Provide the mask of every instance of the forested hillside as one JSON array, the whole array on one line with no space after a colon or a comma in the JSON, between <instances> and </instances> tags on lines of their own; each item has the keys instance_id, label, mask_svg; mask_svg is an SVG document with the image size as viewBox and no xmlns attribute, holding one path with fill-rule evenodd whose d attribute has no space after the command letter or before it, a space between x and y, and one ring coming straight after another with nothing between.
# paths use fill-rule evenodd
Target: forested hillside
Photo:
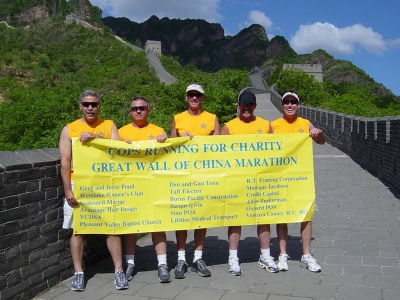
<instances>
[{"instance_id":1,"label":"forested hillside","mask_svg":"<svg viewBox=\"0 0 400 300\"><path fill-rule=\"evenodd\" d=\"M59 135L63 126L79 117L78 96L82 91L89 88L94 89L103 94L103 104L100 115L105 118L113 119L118 127L131 122L128 110L130 100L136 96L144 96L152 102L151 120L169 131L173 114L182 111L186 107L184 99L185 87L192 82L200 82L206 90L205 107L219 116L222 121L233 117L235 110L233 104L236 100L238 92L247 84L247 71L223 71L213 74L200 72L192 66L183 68L171 58L163 57L163 64L170 68L174 76L178 78L178 83L168 86L161 84L151 70L146 59L144 51L135 52L112 36L100 30L89 29L76 24L64 25L64 17L60 16L26 29L17 28L11 29L0 23L0 38L3 42L0 52L0 150L29 149L47 147L57 147Z\"/></svg>"}]
</instances>

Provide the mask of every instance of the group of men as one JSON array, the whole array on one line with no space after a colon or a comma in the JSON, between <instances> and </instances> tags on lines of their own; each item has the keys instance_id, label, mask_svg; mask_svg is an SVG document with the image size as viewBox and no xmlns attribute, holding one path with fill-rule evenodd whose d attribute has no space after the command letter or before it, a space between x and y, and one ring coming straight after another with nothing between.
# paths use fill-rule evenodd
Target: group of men
<instances>
[{"instance_id":1,"label":"group of men","mask_svg":"<svg viewBox=\"0 0 400 300\"><path fill-rule=\"evenodd\" d=\"M195 136L247 134L260 134L309 132L310 137L318 144L325 144L325 138L323 132L319 129L314 127L309 121L297 116L300 100L296 92L286 92L282 97L283 117L271 122L254 115L257 104L255 95L247 90L239 95L238 104L238 117L224 124L221 129L217 116L203 110L202 106L205 96L203 87L196 83L192 83L186 89L187 110L174 116L171 128L170 138L187 136L191 139ZM72 138L79 138L80 142L84 143L94 138L102 138L120 140L130 143L133 141L154 139L162 144L168 137L166 131L162 128L148 122L149 104L144 97L134 98L130 104L131 123L118 129L113 121L101 119L98 115L101 105L101 98L95 91L87 90L79 96L80 102L79 106L82 113L82 118L66 125L61 132L59 145L61 162L61 173L65 192L64 215L63 228L72 228L73 209L79 206L73 192ZM107 246L114 264L115 272L115 285L117 289L125 289L129 287L128 281L133 278L135 271L135 261L136 234L126 234L121 237L117 235L107 235ZM270 224L264 224L257 227L261 251L258 266L272 273L288 270L286 247L288 231L287 224L277 224L276 228L278 237L280 252L278 265L275 264L274 259L270 254ZM72 290L81 291L85 289L84 275L82 264L84 245L84 235L72 233L70 245L72 258L75 271L71 286ZM152 232L152 239L158 262L158 276L161 283L171 282L167 260L166 232ZM202 257L206 233L206 229L196 229L194 233L195 250L190 270L204 277L208 277L212 275ZM311 221L301 223L301 233L303 252L300 266L304 267L313 272L321 272L320 267L310 253L312 226ZM229 271L232 275L240 276L241 272L238 255L238 248L241 231L241 226L230 226L228 230L229 250ZM173 276L178 279L184 278L188 268L185 252L187 235L187 230L178 230L176 234L178 257ZM124 273L123 267L123 252L125 256L126 268Z\"/></svg>"}]
</instances>

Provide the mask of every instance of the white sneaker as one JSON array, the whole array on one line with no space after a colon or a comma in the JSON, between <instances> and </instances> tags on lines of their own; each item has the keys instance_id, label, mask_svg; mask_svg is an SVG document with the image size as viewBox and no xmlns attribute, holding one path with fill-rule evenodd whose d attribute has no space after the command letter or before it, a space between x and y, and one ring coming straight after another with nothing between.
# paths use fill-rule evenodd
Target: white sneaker
<instances>
[{"instance_id":1,"label":"white sneaker","mask_svg":"<svg viewBox=\"0 0 400 300\"><path fill-rule=\"evenodd\" d=\"M258 266L263 269L267 270L268 272L275 273L279 272L279 270L274 261L274 259L272 256L264 257L261 254L258 262Z\"/></svg>"},{"instance_id":2,"label":"white sneaker","mask_svg":"<svg viewBox=\"0 0 400 300\"><path fill-rule=\"evenodd\" d=\"M229 258L228 263L229 267L229 271L232 275L237 276L241 276L241 269L239 265L239 259L237 258Z\"/></svg>"},{"instance_id":3,"label":"white sneaker","mask_svg":"<svg viewBox=\"0 0 400 300\"><path fill-rule=\"evenodd\" d=\"M314 272L321 272L321 267L317 264L317 260L313 258L312 254L308 253L310 254L304 255L302 256L301 261L300 267L307 268L309 271Z\"/></svg>"},{"instance_id":4,"label":"white sneaker","mask_svg":"<svg viewBox=\"0 0 400 300\"><path fill-rule=\"evenodd\" d=\"M288 266L287 261L290 257L286 254L281 254L278 258L279 261L277 266L278 266L279 271L288 271Z\"/></svg>"}]
</instances>

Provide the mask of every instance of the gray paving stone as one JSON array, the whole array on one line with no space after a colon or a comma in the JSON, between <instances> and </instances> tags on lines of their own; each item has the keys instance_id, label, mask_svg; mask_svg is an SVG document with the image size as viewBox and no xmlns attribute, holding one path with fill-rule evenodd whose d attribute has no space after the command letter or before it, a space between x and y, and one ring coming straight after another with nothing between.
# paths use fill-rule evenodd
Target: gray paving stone
<instances>
[{"instance_id":1,"label":"gray paving stone","mask_svg":"<svg viewBox=\"0 0 400 300\"><path fill-rule=\"evenodd\" d=\"M339 299L343 299L352 300L350 299L359 300L361 299L366 300L372 300L381 299L382 290L383 289L379 288L354 287L343 286L338 288L338 297Z\"/></svg>"},{"instance_id":2,"label":"gray paving stone","mask_svg":"<svg viewBox=\"0 0 400 300\"><path fill-rule=\"evenodd\" d=\"M380 266L346 266L345 264L343 274L348 275L356 275L373 274L377 274L382 275L382 271Z\"/></svg>"},{"instance_id":3,"label":"gray paving stone","mask_svg":"<svg viewBox=\"0 0 400 300\"><path fill-rule=\"evenodd\" d=\"M242 299L251 300L264 300L268 298L269 300L270 298L268 294L251 293L235 292L228 292L219 299L221 300L244 300ZM209 299L213 299L215 298L211 298Z\"/></svg>"},{"instance_id":4,"label":"gray paving stone","mask_svg":"<svg viewBox=\"0 0 400 300\"><path fill-rule=\"evenodd\" d=\"M174 299L179 293L185 289L184 287L171 284L164 284L158 283L160 284L151 284L147 285L135 293L135 295L138 295L144 297L156 297L162 299Z\"/></svg>"},{"instance_id":5,"label":"gray paving stone","mask_svg":"<svg viewBox=\"0 0 400 300\"><path fill-rule=\"evenodd\" d=\"M383 298L381 299L387 300L394 299L398 299L399 295L399 289L383 289Z\"/></svg>"},{"instance_id":6,"label":"gray paving stone","mask_svg":"<svg viewBox=\"0 0 400 300\"><path fill-rule=\"evenodd\" d=\"M346 265L348 266L351 265L357 266L361 266L362 262L362 258L361 257L351 256L344 256L329 255L326 260L326 264Z\"/></svg>"},{"instance_id":7,"label":"gray paving stone","mask_svg":"<svg viewBox=\"0 0 400 300\"><path fill-rule=\"evenodd\" d=\"M268 298L268 300L312 300L312 298L306 297L298 297L286 296L274 295L270 295ZM318 300L322 300L324 299L320 299ZM327 300L326 298L325 300Z\"/></svg>"},{"instance_id":8,"label":"gray paving stone","mask_svg":"<svg viewBox=\"0 0 400 300\"><path fill-rule=\"evenodd\" d=\"M321 280L321 285L325 285L325 284L329 285L342 286L362 286L363 282L363 276L360 275L356 276L350 276L337 274L327 273L325 272Z\"/></svg>"},{"instance_id":9,"label":"gray paving stone","mask_svg":"<svg viewBox=\"0 0 400 300\"><path fill-rule=\"evenodd\" d=\"M296 284L295 283L285 282L276 282L272 284L268 284L256 285L250 290L253 293L264 293L280 295L285 295L290 296L296 286Z\"/></svg>"},{"instance_id":10,"label":"gray paving stone","mask_svg":"<svg viewBox=\"0 0 400 300\"><path fill-rule=\"evenodd\" d=\"M375 287L380 288L378 287L391 289L400 287L400 282L399 277L392 277L386 276L384 277L372 274L368 275L365 275L363 279L363 285L366 287Z\"/></svg>"},{"instance_id":11,"label":"gray paving stone","mask_svg":"<svg viewBox=\"0 0 400 300\"><path fill-rule=\"evenodd\" d=\"M185 300L189 299L193 300L216 299L221 299L221 297L227 292L223 290L204 289L200 288L188 288L178 293L180 294L173 299L177 299Z\"/></svg>"},{"instance_id":12,"label":"gray paving stone","mask_svg":"<svg viewBox=\"0 0 400 300\"><path fill-rule=\"evenodd\" d=\"M400 268L396 267L382 267L382 270L383 276L395 276L399 278L400 278Z\"/></svg>"},{"instance_id":13,"label":"gray paving stone","mask_svg":"<svg viewBox=\"0 0 400 300\"><path fill-rule=\"evenodd\" d=\"M310 297L314 298L319 299L323 297L328 298L335 298L336 296L337 288L336 286L326 285L320 285L302 284L298 284L294 290L292 294L292 296Z\"/></svg>"},{"instance_id":14,"label":"gray paving stone","mask_svg":"<svg viewBox=\"0 0 400 300\"><path fill-rule=\"evenodd\" d=\"M367 266L385 266L394 267L399 266L399 258L391 258L371 257L363 257L362 261L362 265Z\"/></svg>"}]
</instances>

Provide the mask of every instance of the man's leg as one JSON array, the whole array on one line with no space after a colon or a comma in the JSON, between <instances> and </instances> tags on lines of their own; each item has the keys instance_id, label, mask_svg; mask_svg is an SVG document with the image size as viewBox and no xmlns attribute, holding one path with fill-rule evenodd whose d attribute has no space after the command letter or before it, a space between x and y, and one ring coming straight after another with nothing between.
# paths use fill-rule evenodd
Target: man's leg
<instances>
[{"instance_id":1,"label":"man's leg","mask_svg":"<svg viewBox=\"0 0 400 300\"><path fill-rule=\"evenodd\" d=\"M83 271L82 265L84 246L84 242L85 236L83 235L78 235L72 234L70 241L71 254L74 266L75 271L74 272L74 276L71 285L71 290L77 291L81 291L85 290L84 274Z\"/></svg>"},{"instance_id":2,"label":"man's leg","mask_svg":"<svg viewBox=\"0 0 400 300\"><path fill-rule=\"evenodd\" d=\"M125 260L127 264L126 274L127 280L131 280L133 278L135 271L135 261L134 263L135 252L137 240L137 235L135 234L126 234L122 236L123 242L123 248L125 256Z\"/></svg>"},{"instance_id":3,"label":"man's leg","mask_svg":"<svg viewBox=\"0 0 400 300\"><path fill-rule=\"evenodd\" d=\"M241 269L239 265L239 260L237 252L238 252L238 246L240 241L241 231L241 226L229 226L228 229L229 252L229 257L228 261L229 269L229 273L230 273L235 276L240 276L241 274Z\"/></svg>"},{"instance_id":4,"label":"man's leg","mask_svg":"<svg viewBox=\"0 0 400 300\"><path fill-rule=\"evenodd\" d=\"M80 234L78 235L72 234L70 241L71 253L72 258L74 266L75 272L83 272L82 264L84 247L84 242L85 236Z\"/></svg>"},{"instance_id":5,"label":"man's leg","mask_svg":"<svg viewBox=\"0 0 400 300\"><path fill-rule=\"evenodd\" d=\"M182 279L185 278L185 274L187 270L188 266L186 262L185 253L186 247L187 231L185 230L179 230L181 231L176 231L176 236L178 252L178 259L174 272L174 277L178 279Z\"/></svg>"},{"instance_id":6,"label":"man's leg","mask_svg":"<svg viewBox=\"0 0 400 300\"><path fill-rule=\"evenodd\" d=\"M286 224L277 224L276 226L276 230L279 244L280 252L280 254L287 254L286 251L287 242L288 230L288 225Z\"/></svg>"},{"instance_id":7,"label":"man's leg","mask_svg":"<svg viewBox=\"0 0 400 300\"><path fill-rule=\"evenodd\" d=\"M165 232L153 232L152 235L152 239L156 254L157 254L158 266L158 273L159 281L162 283L166 283L171 281L169 270L167 264L167 255L166 236Z\"/></svg>"},{"instance_id":8,"label":"man's leg","mask_svg":"<svg viewBox=\"0 0 400 300\"><path fill-rule=\"evenodd\" d=\"M192 265L191 269L193 272L197 272L200 276L204 277L208 277L212 275L211 274L210 272L207 268L206 264L202 259L202 255L206 234L207 229L197 229L194 231L195 247L195 251Z\"/></svg>"},{"instance_id":9,"label":"man's leg","mask_svg":"<svg viewBox=\"0 0 400 300\"><path fill-rule=\"evenodd\" d=\"M274 264L274 259L270 254L270 227L269 223L264 225L258 225L257 228L257 232L260 244L261 252L260 258L258 262L258 266L261 268L265 269L269 272L275 273L279 271L275 263Z\"/></svg>"},{"instance_id":10,"label":"man's leg","mask_svg":"<svg viewBox=\"0 0 400 300\"><path fill-rule=\"evenodd\" d=\"M310 221L306 221L308 222L302 222L301 225L301 233L302 243L303 255L306 255L310 253L311 242L312 232L312 222Z\"/></svg>"},{"instance_id":11,"label":"man's leg","mask_svg":"<svg viewBox=\"0 0 400 300\"><path fill-rule=\"evenodd\" d=\"M177 245L178 251L185 251L186 248L187 232L186 230L178 230L180 231L176 231L176 235Z\"/></svg>"},{"instance_id":12,"label":"man's leg","mask_svg":"<svg viewBox=\"0 0 400 300\"><path fill-rule=\"evenodd\" d=\"M301 233L302 241L303 255L301 259L301 263L300 266L308 269L309 271L314 272L321 272L321 268L317 263L316 259L313 258L310 252L311 245L312 229L312 224L311 220L306 222L302 222L301 225Z\"/></svg>"},{"instance_id":13,"label":"man's leg","mask_svg":"<svg viewBox=\"0 0 400 300\"><path fill-rule=\"evenodd\" d=\"M121 290L122 289L127 289L129 286L128 282L122 268L122 248L121 237L119 236L114 235L110 235L108 236L107 237L107 246L114 264L115 272L115 279L114 283L115 283L117 289Z\"/></svg>"},{"instance_id":14,"label":"man's leg","mask_svg":"<svg viewBox=\"0 0 400 300\"><path fill-rule=\"evenodd\" d=\"M278 260L279 260L278 265L278 269L281 271L286 271L288 270L288 266L287 261L289 257L286 251L287 243L288 229L288 225L286 224L277 224L276 227L277 234L280 251L280 254Z\"/></svg>"}]
</instances>

